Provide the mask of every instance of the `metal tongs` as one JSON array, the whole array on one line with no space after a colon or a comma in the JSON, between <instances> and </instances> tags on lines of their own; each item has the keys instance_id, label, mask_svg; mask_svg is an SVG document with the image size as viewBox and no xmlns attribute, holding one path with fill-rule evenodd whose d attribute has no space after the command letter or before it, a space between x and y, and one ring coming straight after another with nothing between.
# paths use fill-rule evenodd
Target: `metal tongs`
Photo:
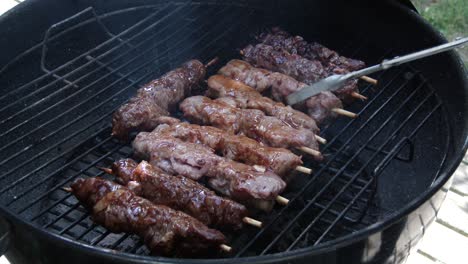
<instances>
[{"instance_id":1,"label":"metal tongs","mask_svg":"<svg viewBox=\"0 0 468 264\"><path fill-rule=\"evenodd\" d=\"M324 91L333 91L338 89L344 85L349 80L357 78L379 71L388 69L395 66L429 56L453 49L464 44L464 43L468 42L468 38L461 38L461 39L434 47L400 57L398 56L389 60L384 60L379 64L356 71L345 74L334 74L302 89L287 96L286 100L289 105L293 105L307 99L312 96Z\"/></svg>"}]
</instances>

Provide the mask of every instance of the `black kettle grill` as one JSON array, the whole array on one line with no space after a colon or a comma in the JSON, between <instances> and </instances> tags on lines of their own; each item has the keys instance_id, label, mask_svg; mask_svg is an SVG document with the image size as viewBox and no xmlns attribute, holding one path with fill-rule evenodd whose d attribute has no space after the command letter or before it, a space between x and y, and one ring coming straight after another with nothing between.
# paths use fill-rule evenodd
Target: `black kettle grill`
<instances>
[{"instance_id":1,"label":"black kettle grill","mask_svg":"<svg viewBox=\"0 0 468 264\"><path fill-rule=\"evenodd\" d=\"M138 238L125 234L113 234L94 223L73 196L61 189L77 177L103 175L95 166L108 166L113 160L131 155L131 148L110 138L111 113L132 96L141 85L191 58L207 61L216 56L221 59L220 65L238 56L239 49L252 41L255 34L271 26L280 26L293 33L324 44L346 56L363 60L369 65L394 56L404 54L446 42L444 38L422 19L409 5L394 1L256 1L62 0L28 0L0 17L0 216L0 249L12 263L294 263L402 263L435 217L445 196L450 177L460 162L467 148L468 116L468 91L467 72L454 52L444 53L373 75L380 83L376 86L362 83L359 90L370 100L354 102L349 108L360 116L352 120L342 117L321 130L328 143L320 149L326 156L325 162L307 164L315 170L310 177L296 177L283 195L291 200L287 207L276 207L271 213L255 215L266 224L262 229L247 227L228 236L233 253L216 255L209 259L183 259L152 256Z\"/></svg>"}]
</instances>

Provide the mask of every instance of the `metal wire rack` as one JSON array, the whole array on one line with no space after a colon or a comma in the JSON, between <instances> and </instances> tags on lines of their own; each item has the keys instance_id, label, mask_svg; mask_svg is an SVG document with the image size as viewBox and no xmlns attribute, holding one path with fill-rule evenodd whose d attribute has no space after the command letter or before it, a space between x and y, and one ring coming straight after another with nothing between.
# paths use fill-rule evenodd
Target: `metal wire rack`
<instances>
[{"instance_id":1,"label":"metal wire rack","mask_svg":"<svg viewBox=\"0 0 468 264\"><path fill-rule=\"evenodd\" d=\"M247 29L245 24L236 23L238 16L254 22L256 15L255 10L239 12L237 6L210 6L170 3L160 6L147 6L101 15L89 8L53 26L47 31L43 42L24 53L0 71L5 72L28 56L40 56L37 77L3 94L0 98L0 168L0 191L1 205L39 227L61 235L93 245L138 254L149 254L137 237L125 234L113 234L92 222L87 212L82 208L74 197L61 189L77 177L105 176L95 166L108 166L116 159L131 156L131 148L110 138L110 115L143 84L190 58L199 58L206 61L224 51L227 56L235 54L234 35ZM327 159L320 164L310 160L305 163L314 168L314 174L308 177L297 175L284 194L291 202L285 207L276 207L268 214L258 212L255 216L264 222L265 226L259 230L248 227L240 234L228 234L235 253L229 257L261 255L292 250L324 243L361 229L377 221L384 211L379 205L379 178L394 163L411 163L415 157L415 146L422 127L429 123L439 124L441 130L447 130L442 104L423 76L410 67L402 67L378 74L379 86L361 85L361 93L370 99L366 102L357 102L350 107L360 115L356 120L341 118L321 131L329 142L321 149ZM59 52L65 53L73 46L74 38L82 30L101 31L102 39L90 41L89 46L69 55L55 56ZM117 34L106 24L106 20L121 12L135 12L135 22ZM356 53L365 49L365 43L358 47L353 46ZM433 166L441 166L444 159L442 155ZM180 19L181 13L190 15ZM57 62L56 57L67 58ZM213 20L221 22L212 26ZM204 19L209 14L211 20Z\"/></svg>"}]
</instances>

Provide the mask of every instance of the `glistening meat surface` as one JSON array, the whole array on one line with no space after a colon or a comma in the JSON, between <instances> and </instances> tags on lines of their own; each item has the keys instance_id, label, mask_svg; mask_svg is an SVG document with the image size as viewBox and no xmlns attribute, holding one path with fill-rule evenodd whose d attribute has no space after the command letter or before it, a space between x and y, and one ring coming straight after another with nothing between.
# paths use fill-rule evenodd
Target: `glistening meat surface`
<instances>
[{"instance_id":1,"label":"glistening meat surface","mask_svg":"<svg viewBox=\"0 0 468 264\"><path fill-rule=\"evenodd\" d=\"M201 96L194 96L186 99L181 103L180 107L185 116L194 122L217 127L232 133L243 134L249 137L272 147L288 148L307 147L318 150L318 144L312 131L302 128L296 129L291 127L275 117L267 116L260 110L252 109L241 109L234 107L238 104L232 99L228 98L222 98L214 100Z\"/></svg>"},{"instance_id":2,"label":"glistening meat surface","mask_svg":"<svg viewBox=\"0 0 468 264\"><path fill-rule=\"evenodd\" d=\"M279 102L276 102L269 98L263 96L251 87L240 82L226 77L222 75L213 75L208 80L208 88L207 95L212 98L229 97L234 99L238 108L251 109L257 109L262 111L267 115L276 117L287 124L294 128L305 128L310 130L316 134L320 131L314 119L305 114Z\"/></svg>"},{"instance_id":3,"label":"glistening meat surface","mask_svg":"<svg viewBox=\"0 0 468 264\"><path fill-rule=\"evenodd\" d=\"M138 163L130 159L124 159L116 162L112 165L112 170L119 181L124 184L138 195L143 197L154 203L168 206L174 209L182 211L196 218L206 225L225 228L231 228L238 229L242 227L243 218L248 214L246 207L234 201L218 196L212 191L200 184L188 178L177 175L173 176L165 173L160 169L151 165L145 161Z\"/></svg>"},{"instance_id":4,"label":"glistening meat surface","mask_svg":"<svg viewBox=\"0 0 468 264\"><path fill-rule=\"evenodd\" d=\"M259 68L257 68L246 62L241 60L231 60L230 62L220 69L219 73L225 76L243 83L259 91L264 91L271 88L271 93L274 99L280 102L284 102L286 96L301 89L307 85L287 75L277 72L273 72ZM332 93L328 92L320 93L320 96L314 96L306 100L304 104L294 106L308 113L310 117L314 119L319 124L337 116L332 110L334 108L342 108L343 106L339 98L338 98Z\"/></svg>"},{"instance_id":5,"label":"glistening meat surface","mask_svg":"<svg viewBox=\"0 0 468 264\"><path fill-rule=\"evenodd\" d=\"M181 100L190 94L193 87L197 85L206 76L205 67L199 60L192 60L185 63L180 67L167 73L161 77L148 83L138 90L136 96L132 98L128 103L123 105L114 113L112 123L112 136L127 142L130 133L133 131L148 131L153 129L158 125L153 122L157 117L169 114Z\"/></svg>"},{"instance_id":6,"label":"glistening meat surface","mask_svg":"<svg viewBox=\"0 0 468 264\"><path fill-rule=\"evenodd\" d=\"M302 164L301 157L284 148L274 148L263 145L256 141L245 136L232 134L217 128L209 126L202 126L183 122L171 125L165 124L159 125L153 132L178 138L184 141L206 145L222 155L226 158L245 163L249 165L258 165L270 168L279 175L284 176L288 176L298 166Z\"/></svg>"},{"instance_id":7,"label":"glistening meat surface","mask_svg":"<svg viewBox=\"0 0 468 264\"><path fill-rule=\"evenodd\" d=\"M159 167L165 171L172 174L178 174L196 180L206 177L209 185L217 191L236 200L245 201L250 199L275 200L279 193L283 191L286 186L285 182L277 175L269 170L263 172L255 170L252 166L247 165L226 159L215 154L213 150L203 145L187 142L181 140L170 136L164 136L158 133L154 133L140 132L132 144L136 155L144 157L149 157L151 164Z\"/></svg>"},{"instance_id":8,"label":"glistening meat surface","mask_svg":"<svg viewBox=\"0 0 468 264\"><path fill-rule=\"evenodd\" d=\"M71 185L72 191L76 198L89 209L95 222L116 233L125 232L138 235L145 243L152 253L158 255L192 255L217 249L225 240L224 235L217 230L211 229L191 216L163 205L155 205L146 199L136 196L132 191L118 184L99 178L90 178L88 179L78 179Z\"/></svg>"}]
</instances>

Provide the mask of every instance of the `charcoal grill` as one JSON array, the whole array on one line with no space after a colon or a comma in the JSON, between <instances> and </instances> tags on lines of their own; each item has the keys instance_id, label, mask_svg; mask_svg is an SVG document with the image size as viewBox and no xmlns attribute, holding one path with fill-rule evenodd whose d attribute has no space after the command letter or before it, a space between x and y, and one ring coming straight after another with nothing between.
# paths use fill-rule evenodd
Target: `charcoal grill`
<instances>
[{"instance_id":1,"label":"charcoal grill","mask_svg":"<svg viewBox=\"0 0 468 264\"><path fill-rule=\"evenodd\" d=\"M238 49L253 41L254 34L270 26L280 25L289 31L320 42L348 56L373 64L387 58L443 43L444 39L436 33L409 7L392 1L342 1L269 1L267 5L262 1L112 1L39 1L29 0L0 18L2 32L0 62L0 203L6 235L0 240L2 246L9 245L7 256L13 263L154 263L186 263L183 259L152 257L137 237L125 234L114 234L95 224L73 196L62 189L78 177L106 176L95 167L108 167L116 159L131 156L131 148L110 137L111 114L144 84L193 57L207 62L217 55L221 60L219 66L238 55ZM460 161L467 146L467 82L463 67L454 53L447 53L376 74L379 85L360 84L361 93L370 99L364 102L357 101L347 108L359 114L354 120L341 117L320 131L329 142L321 149L326 158L321 164L308 159L305 164L315 169L311 176L297 175L283 195L291 200L287 207L276 206L271 213L256 213L254 217L266 223L262 229L246 227L239 233L227 233L233 253L214 255L214 259L188 260L192 263L237 263L249 261L266 263L315 261L319 263L382 262L402 263L434 218L445 196L450 176ZM31 14L49 14L44 20ZM19 21L19 16L31 19Z\"/></svg>"}]
</instances>

